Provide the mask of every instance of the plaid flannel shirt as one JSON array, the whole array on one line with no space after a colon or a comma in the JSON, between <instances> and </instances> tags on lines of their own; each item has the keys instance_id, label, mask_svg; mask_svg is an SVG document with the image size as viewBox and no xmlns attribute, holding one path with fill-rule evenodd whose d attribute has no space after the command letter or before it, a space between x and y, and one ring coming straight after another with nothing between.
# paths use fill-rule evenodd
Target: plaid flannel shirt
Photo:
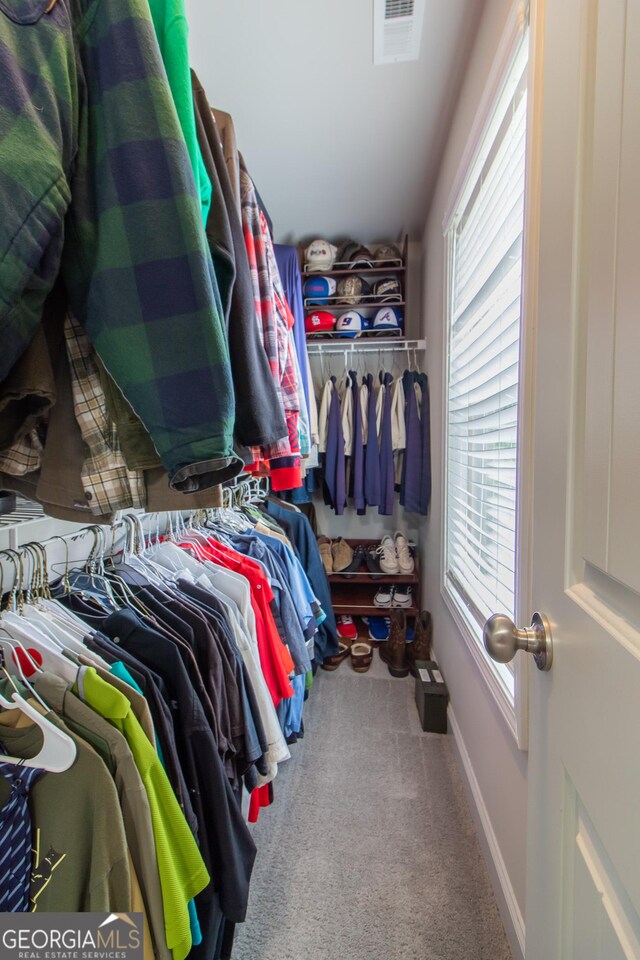
<instances>
[{"instance_id":1,"label":"plaid flannel shirt","mask_svg":"<svg viewBox=\"0 0 640 960\"><path fill-rule=\"evenodd\" d=\"M44 450L37 428L33 428L24 436L18 439L9 447L0 453L0 472L16 477L21 477L40 469Z\"/></svg>"},{"instance_id":2,"label":"plaid flannel shirt","mask_svg":"<svg viewBox=\"0 0 640 960\"><path fill-rule=\"evenodd\" d=\"M113 377L151 435L174 488L188 493L236 475L243 465L233 451L234 405L226 340L191 167L145 0L58 0L48 13L50 0L4 0L0 7L0 252L0 380L5 377L30 340L41 318L42 305L61 268L72 310Z\"/></svg>"},{"instance_id":3,"label":"plaid flannel shirt","mask_svg":"<svg viewBox=\"0 0 640 960\"><path fill-rule=\"evenodd\" d=\"M93 514L100 515L128 508L144 508L146 504L146 490L143 471L128 471L119 443L115 425L109 420L106 399L95 360L95 354L88 339L75 319L68 315L65 321L65 340L70 369L75 416L88 451L80 473L86 500Z\"/></svg>"},{"instance_id":4,"label":"plaid flannel shirt","mask_svg":"<svg viewBox=\"0 0 640 960\"><path fill-rule=\"evenodd\" d=\"M241 201L243 229L253 284L255 306L266 354L284 411L288 437L271 446L259 449L261 458L268 461L274 490L290 489L302 485L298 423L300 404L290 333L293 317L287 305L277 267L271 238L266 220L260 208L253 183L241 159L240 168Z\"/></svg>"}]
</instances>

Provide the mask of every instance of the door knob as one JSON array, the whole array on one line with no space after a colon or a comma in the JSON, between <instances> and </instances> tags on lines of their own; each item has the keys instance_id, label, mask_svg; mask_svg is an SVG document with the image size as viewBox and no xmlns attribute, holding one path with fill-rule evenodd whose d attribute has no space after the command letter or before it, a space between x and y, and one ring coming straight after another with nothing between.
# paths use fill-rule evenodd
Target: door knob
<instances>
[{"instance_id":1,"label":"door knob","mask_svg":"<svg viewBox=\"0 0 640 960\"><path fill-rule=\"evenodd\" d=\"M491 658L500 663L506 663L512 660L519 649L533 654L538 669L548 671L552 664L553 655L551 631L547 618L536 611L532 616L530 628L522 629L517 628L511 619L506 614L495 614L486 621L483 631L484 645Z\"/></svg>"}]
</instances>

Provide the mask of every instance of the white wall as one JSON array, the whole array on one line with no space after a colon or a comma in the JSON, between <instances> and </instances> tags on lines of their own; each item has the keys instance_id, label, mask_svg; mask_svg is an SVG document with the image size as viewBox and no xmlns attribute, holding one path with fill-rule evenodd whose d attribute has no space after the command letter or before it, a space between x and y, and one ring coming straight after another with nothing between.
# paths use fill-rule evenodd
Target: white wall
<instances>
[{"instance_id":1,"label":"white wall","mask_svg":"<svg viewBox=\"0 0 640 960\"><path fill-rule=\"evenodd\" d=\"M398 238L406 230L414 240L420 236L438 163L448 109L458 87L461 60L483 0L426 0L420 60L395 65L373 66L373 0L324 0L320 5L301 0L186 0L191 61L213 105L233 114L240 148L272 217L278 242L293 243L319 236L383 240Z\"/></svg>"},{"instance_id":2,"label":"white wall","mask_svg":"<svg viewBox=\"0 0 640 960\"><path fill-rule=\"evenodd\" d=\"M480 796L480 805L490 825L506 874L507 897L512 896L512 909L524 916L525 894L527 781L527 754L520 751L496 706L440 594L441 564L443 363L444 347L444 248L442 222L469 133L511 5L511 0L487 0L454 116L424 234L424 302L427 344L427 369L431 388L433 480L432 510L423 530L424 597L434 619L434 647L450 691L450 702ZM513 929L502 890L497 890L505 924L513 946Z\"/></svg>"}]
</instances>

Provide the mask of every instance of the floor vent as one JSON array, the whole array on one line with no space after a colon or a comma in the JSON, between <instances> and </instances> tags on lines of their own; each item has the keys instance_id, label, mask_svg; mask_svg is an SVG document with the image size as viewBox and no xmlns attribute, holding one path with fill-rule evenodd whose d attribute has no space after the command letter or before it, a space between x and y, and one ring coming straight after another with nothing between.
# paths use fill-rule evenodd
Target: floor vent
<instances>
[{"instance_id":1,"label":"floor vent","mask_svg":"<svg viewBox=\"0 0 640 960\"><path fill-rule=\"evenodd\" d=\"M425 6L425 0L374 0L374 65L390 64L410 61L419 59L421 37Z\"/></svg>"}]
</instances>

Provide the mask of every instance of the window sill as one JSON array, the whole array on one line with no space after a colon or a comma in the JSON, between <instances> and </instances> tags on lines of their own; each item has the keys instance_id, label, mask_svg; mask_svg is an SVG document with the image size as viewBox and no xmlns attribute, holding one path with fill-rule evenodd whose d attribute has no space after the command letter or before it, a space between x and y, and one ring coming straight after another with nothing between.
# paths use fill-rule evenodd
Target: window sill
<instances>
[{"instance_id":1,"label":"window sill","mask_svg":"<svg viewBox=\"0 0 640 960\"><path fill-rule=\"evenodd\" d=\"M441 588L441 593L446 605L454 620L458 629L478 668L479 672L487 687L507 726L513 735L517 744L521 749L521 738L519 734L515 700L514 694L508 690L505 681L500 677L494 664L485 652L480 640L473 627L477 627L474 620L472 626L468 612L461 605L458 598L443 584ZM514 689L516 684L516 678L514 674L513 679Z\"/></svg>"}]
</instances>

